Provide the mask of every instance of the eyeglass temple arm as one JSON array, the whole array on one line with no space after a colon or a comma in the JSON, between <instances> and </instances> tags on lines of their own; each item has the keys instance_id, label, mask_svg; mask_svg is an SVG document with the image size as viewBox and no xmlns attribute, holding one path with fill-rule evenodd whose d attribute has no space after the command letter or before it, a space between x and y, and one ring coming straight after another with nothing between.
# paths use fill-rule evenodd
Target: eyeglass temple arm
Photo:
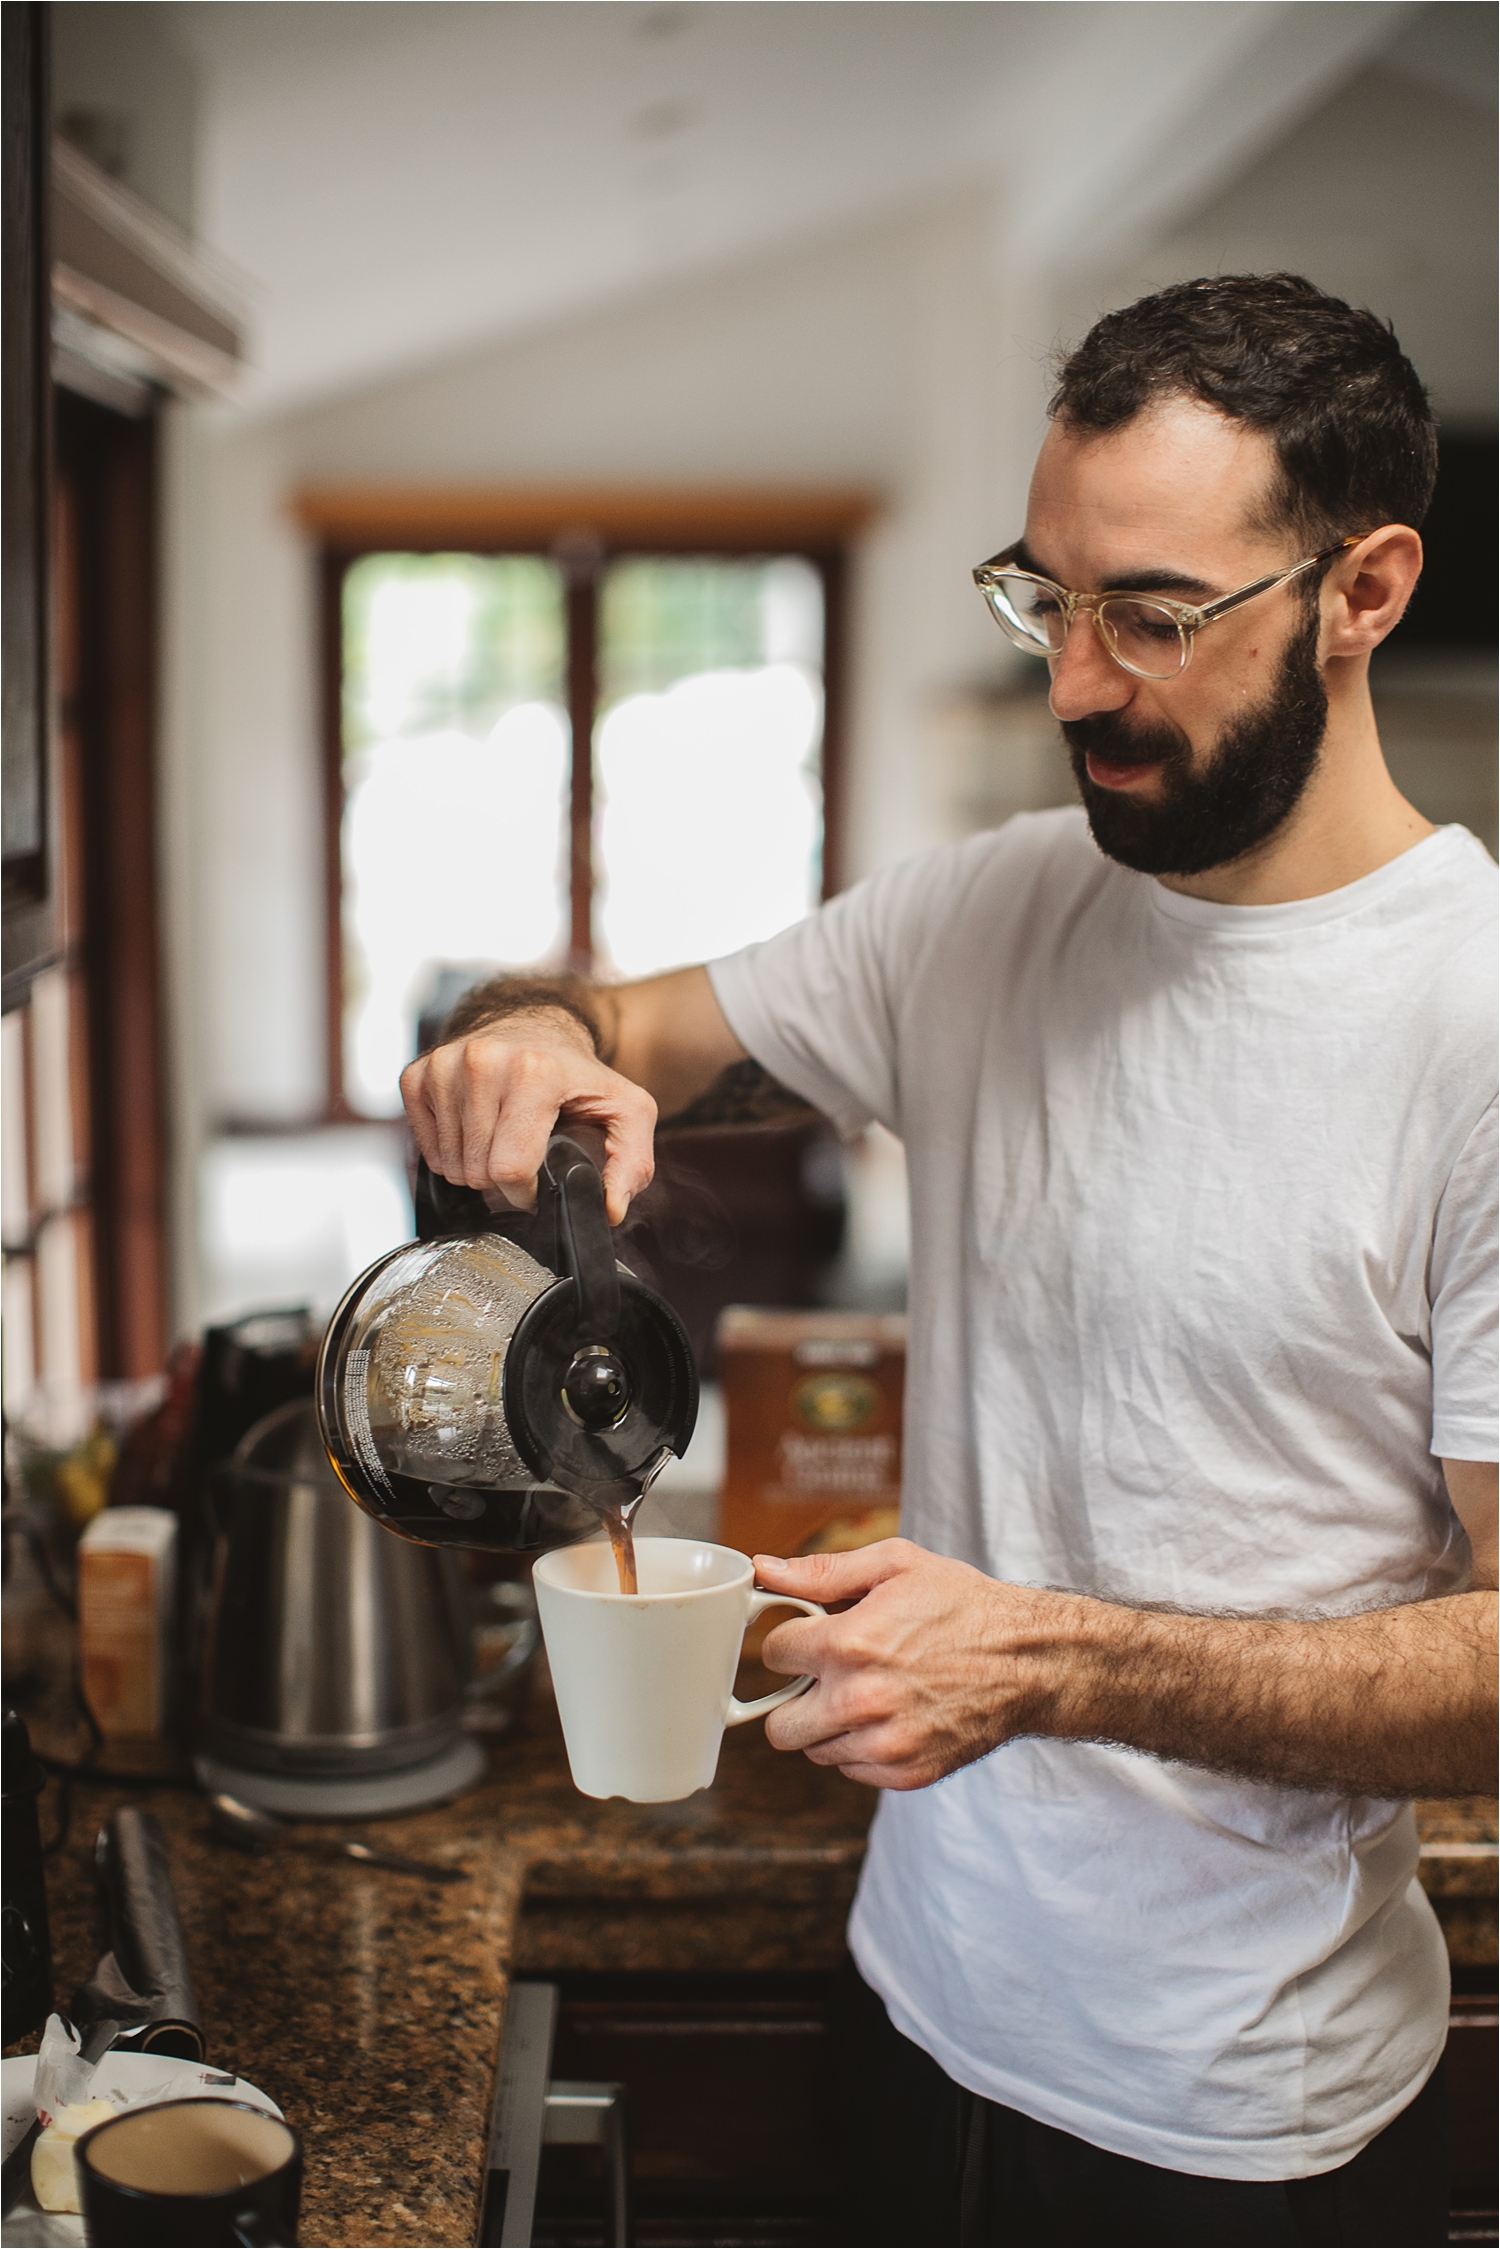
<instances>
[{"instance_id":1,"label":"eyeglass temple arm","mask_svg":"<svg viewBox=\"0 0 1500 2249\"><path fill-rule=\"evenodd\" d=\"M1353 534L1285 571L1268 575L1217 600L1198 609L1194 622L1196 628L1215 620L1263 592L1283 583L1360 543L1367 534Z\"/></svg>"},{"instance_id":2,"label":"eyeglass temple arm","mask_svg":"<svg viewBox=\"0 0 1500 2249\"><path fill-rule=\"evenodd\" d=\"M972 576L976 585L983 587L988 577L1001 571L1012 563L1019 542L1014 542L973 569Z\"/></svg>"}]
</instances>

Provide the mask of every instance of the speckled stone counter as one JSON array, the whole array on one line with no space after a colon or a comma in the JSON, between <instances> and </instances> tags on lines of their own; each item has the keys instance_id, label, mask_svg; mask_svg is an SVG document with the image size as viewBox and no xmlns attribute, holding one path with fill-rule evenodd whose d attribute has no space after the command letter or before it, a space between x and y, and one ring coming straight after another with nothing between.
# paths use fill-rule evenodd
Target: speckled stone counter
<instances>
[{"instance_id":1,"label":"speckled stone counter","mask_svg":"<svg viewBox=\"0 0 1500 2249\"><path fill-rule=\"evenodd\" d=\"M211 2060L264 2088L303 2135L307 2165L300 2238L307 2245L473 2244L508 1980L513 1967L821 1967L835 1960L874 1802L870 1792L770 1748L757 1725L727 1735L716 1788L676 1806L597 1804L573 1790L544 1672L514 1730L489 1746L490 1777L451 1805L393 1820L302 1832L346 1833L467 1868L470 1880L449 1887L296 1853L250 1858L212 1836L202 1804L186 1792L76 1789L69 1846L48 1875L57 1992L63 1999L93 1967L98 1948L89 1853L101 1820L121 1801L145 1801L163 1823Z\"/></svg>"},{"instance_id":2,"label":"speckled stone counter","mask_svg":"<svg viewBox=\"0 0 1500 2249\"><path fill-rule=\"evenodd\" d=\"M1417 1806L1421 1853L1419 1876L1443 1927L1451 1958L1457 1968L1494 1969L1497 1956L1497 1870L1500 1866L1500 1829L1495 1798L1472 1797L1461 1799L1421 1801Z\"/></svg>"},{"instance_id":3,"label":"speckled stone counter","mask_svg":"<svg viewBox=\"0 0 1500 2249\"><path fill-rule=\"evenodd\" d=\"M758 1724L728 1734L716 1787L676 1805L641 1807L585 1800L572 1787L543 1671L513 1732L490 1745L490 1777L450 1806L351 1830L410 1853L464 1865L471 1879L449 1887L292 1853L251 1859L211 1837L203 1807L188 1794L159 1788L146 1798L164 1825L211 2058L265 2088L304 2135L307 2162L301 2240L314 2245L472 2244L509 1975L513 1969L816 1969L834 1965L875 1799L837 1774L771 1751ZM1424 1877L1459 1960L1494 1961L1495 1803L1476 1799L1421 1807ZM95 1831L122 1792L78 1789L69 1846L48 1875L58 1991L65 1998L98 1954L89 1855Z\"/></svg>"}]
</instances>

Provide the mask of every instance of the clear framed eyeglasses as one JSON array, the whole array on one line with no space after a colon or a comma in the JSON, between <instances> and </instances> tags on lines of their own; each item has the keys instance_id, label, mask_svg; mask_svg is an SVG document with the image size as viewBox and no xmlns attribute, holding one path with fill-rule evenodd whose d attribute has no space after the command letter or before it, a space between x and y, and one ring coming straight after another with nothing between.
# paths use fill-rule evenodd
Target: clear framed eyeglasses
<instances>
[{"instance_id":1,"label":"clear framed eyeglasses","mask_svg":"<svg viewBox=\"0 0 1500 2249\"><path fill-rule=\"evenodd\" d=\"M1171 679L1189 664L1196 633L1248 601L1285 583L1362 541L1369 533L1358 533L1282 571L1264 576L1199 607L1156 595L1122 590L1091 594L1071 591L1037 574L1012 566L1019 541L976 568L972 574L998 624L1014 645L1030 653L1053 658L1061 654L1074 617L1080 613L1090 616L1109 656L1127 672L1146 679Z\"/></svg>"}]
</instances>

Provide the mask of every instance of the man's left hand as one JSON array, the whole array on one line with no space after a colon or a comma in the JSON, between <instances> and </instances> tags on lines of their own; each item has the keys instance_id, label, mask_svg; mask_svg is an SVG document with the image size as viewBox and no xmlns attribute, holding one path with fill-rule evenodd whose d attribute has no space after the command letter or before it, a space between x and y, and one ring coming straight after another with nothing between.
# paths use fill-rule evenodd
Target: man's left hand
<instances>
[{"instance_id":1,"label":"man's left hand","mask_svg":"<svg viewBox=\"0 0 1500 2249\"><path fill-rule=\"evenodd\" d=\"M1185 1615L1009 1583L896 1538L854 1552L795 1559L755 1558L762 1586L824 1603L836 1613L777 1626L765 1642L765 1661L774 1671L815 1674L815 1686L767 1718L768 1739L869 1785L903 1790L923 1787L1020 1735L1103 1742L1254 1780L1373 1798L1486 1793L1494 1786L1496 1607L1494 1592L1477 1590L1328 1618ZM1472 1485L1449 1471L1483 1584L1493 1585L1494 1468L1473 1463Z\"/></svg>"},{"instance_id":2,"label":"man's left hand","mask_svg":"<svg viewBox=\"0 0 1500 2249\"><path fill-rule=\"evenodd\" d=\"M1060 1597L999 1581L898 1537L851 1552L784 1560L756 1555L757 1582L768 1589L819 1601L839 1613L779 1625L766 1638L763 1660L776 1672L816 1674L816 1685L766 1719L767 1736L778 1750L804 1750L815 1763L837 1766L850 1778L879 1788L921 1789L1016 1735L1037 1730L1043 1701L1041 1656Z\"/></svg>"}]
</instances>

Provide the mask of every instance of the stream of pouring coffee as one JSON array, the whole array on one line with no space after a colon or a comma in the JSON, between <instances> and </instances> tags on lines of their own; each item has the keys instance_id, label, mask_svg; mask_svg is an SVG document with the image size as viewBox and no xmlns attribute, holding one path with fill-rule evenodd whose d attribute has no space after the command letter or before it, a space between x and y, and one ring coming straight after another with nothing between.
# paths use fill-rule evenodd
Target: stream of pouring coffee
<instances>
[{"instance_id":1,"label":"stream of pouring coffee","mask_svg":"<svg viewBox=\"0 0 1500 2249\"><path fill-rule=\"evenodd\" d=\"M639 1591L638 1577L630 1516L625 1507L617 1505L602 1511L613 1551L621 1594L632 1595Z\"/></svg>"},{"instance_id":2,"label":"stream of pouring coffee","mask_svg":"<svg viewBox=\"0 0 1500 2249\"><path fill-rule=\"evenodd\" d=\"M671 1456L669 1448L663 1448L640 1477L586 1488L581 1494L599 1515L608 1533L615 1561L620 1593L634 1596L639 1590L633 1532L633 1517Z\"/></svg>"}]
</instances>

